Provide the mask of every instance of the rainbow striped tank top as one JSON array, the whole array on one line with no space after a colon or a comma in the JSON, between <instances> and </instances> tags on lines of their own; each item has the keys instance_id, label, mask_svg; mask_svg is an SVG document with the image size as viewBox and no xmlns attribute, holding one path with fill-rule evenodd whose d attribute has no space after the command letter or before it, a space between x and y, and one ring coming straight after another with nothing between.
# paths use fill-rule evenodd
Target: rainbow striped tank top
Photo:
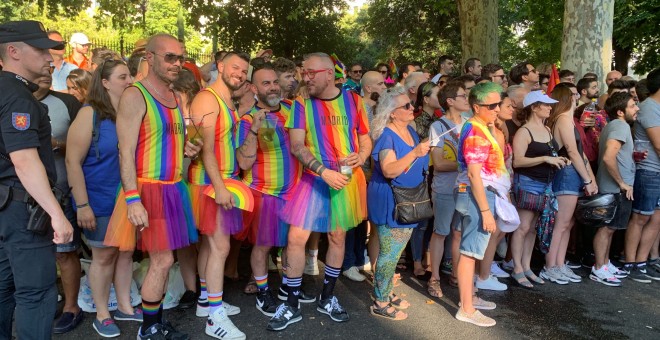
<instances>
[{"instance_id":1,"label":"rainbow striped tank top","mask_svg":"<svg viewBox=\"0 0 660 340\"><path fill-rule=\"evenodd\" d=\"M183 165L185 124L179 107L170 108L157 101L148 91L142 83L136 82L133 86L139 89L146 101L146 111L139 132L136 150L136 172L137 178L165 181L180 181Z\"/></svg>"},{"instance_id":2,"label":"rainbow striped tank top","mask_svg":"<svg viewBox=\"0 0 660 340\"><path fill-rule=\"evenodd\" d=\"M239 117L236 111L231 109L217 93L211 88L207 87L203 91L210 91L215 97L219 106L219 111L215 125L215 133L214 152L217 161L220 174L223 178L231 178L238 179L240 170L236 157L236 148L235 127L239 120Z\"/></svg>"}]
</instances>

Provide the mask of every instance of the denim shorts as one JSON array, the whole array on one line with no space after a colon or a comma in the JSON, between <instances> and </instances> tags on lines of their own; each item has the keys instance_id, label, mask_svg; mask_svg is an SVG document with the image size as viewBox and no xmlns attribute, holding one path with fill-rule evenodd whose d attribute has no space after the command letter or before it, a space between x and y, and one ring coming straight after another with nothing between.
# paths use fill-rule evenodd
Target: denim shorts
<instances>
[{"instance_id":1,"label":"denim shorts","mask_svg":"<svg viewBox=\"0 0 660 340\"><path fill-rule=\"evenodd\" d=\"M462 231L460 245L459 249L461 254L482 260L489 242L491 234L483 229L482 215L474 197L471 192L470 186L466 192L458 192L458 189L455 190L456 213L457 217L456 222L460 223ZM489 207L492 213L494 218L496 218L495 203L495 193L486 190L486 195Z\"/></svg>"},{"instance_id":2,"label":"denim shorts","mask_svg":"<svg viewBox=\"0 0 660 340\"><path fill-rule=\"evenodd\" d=\"M547 184L531 178L527 176L515 173L514 178L513 186L514 192L520 190L528 192L537 195L544 194Z\"/></svg>"},{"instance_id":3,"label":"denim shorts","mask_svg":"<svg viewBox=\"0 0 660 340\"><path fill-rule=\"evenodd\" d=\"M581 196L583 186L584 186L583 182L580 176L575 169L574 165L569 165L559 170L556 174L553 181L553 191L556 196L564 195L568 195Z\"/></svg>"},{"instance_id":4,"label":"denim shorts","mask_svg":"<svg viewBox=\"0 0 660 340\"><path fill-rule=\"evenodd\" d=\"M632 211L639 214L648 216L653 215L654 211L660 208L660 172L656 172L643 169L640 169L636 171L634 180L633 193L634 198L632 207Z\"/></svg>"},{"instance_id":5,"label":"denim shorts","mask_svg":"<svg viewBox=\"0 0 660 340\"><path fill-rule=\"evenodd\" d=\"M433 193L434 220L434 233L444 236L449 235L455 210L455 203L454 194Z\"/></svg>"},{"instance_id":6,"label":"denim shorts","mask_svg":"<svg viewBox=\"0 0 660 340\"><path fill-rule=\"evenodd\" d=\"M107 247L103 244L106 234L110 219L110 216L103 217L96 217L96 227L94 231L83 228L83 232L89 246L97 248L103 248Z\"/></svg>"},{"instance_id":7,"label":"denim shorts","mask_svg":"<svg viewBox=\"0 0 660 340\"><path fill-rule=\"evenodd\" d=\"M633 201L627 199L624 193L619 194L619 195L619 203L613 219L609 223L605 223L602 227L607 227L614 230L626 230L631 214L632 209Z\"/></svg>"},{"instance_id":8,"label":"denim shorts","mask_svg":"<svg viewBox=\"0 0 660 340\"><path fill-rule=\"evenodd\" d=\"M69 205L65 206L63 210L66 217L72 226L73 230L73 234L72 241L68 243L56 245L56 253L64 253L77 251L80 247L81 243L81 231L77 224L77 217L76 213L73 209L73 207L70 203Z\"/></svg>"}]
</instances>

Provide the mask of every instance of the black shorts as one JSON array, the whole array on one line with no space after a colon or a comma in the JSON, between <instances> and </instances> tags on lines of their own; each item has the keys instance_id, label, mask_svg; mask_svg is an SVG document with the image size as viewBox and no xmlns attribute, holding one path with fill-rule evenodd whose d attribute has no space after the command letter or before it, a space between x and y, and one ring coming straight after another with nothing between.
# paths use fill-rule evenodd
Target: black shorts
<instances>
[{"instance_id":1,"label":"black shorts","mask_svg":"<svg viewBox=\"0 0 660 340\"><path fill-rule=\"evenodd\" d=\"M602 227L607 227L614 230L626 230L632 211L632 203L633 201L626 198L624 193L619 194L619 195L619 203L613 219L608 223L603 224Z\"/></svg>"}]
</instances>

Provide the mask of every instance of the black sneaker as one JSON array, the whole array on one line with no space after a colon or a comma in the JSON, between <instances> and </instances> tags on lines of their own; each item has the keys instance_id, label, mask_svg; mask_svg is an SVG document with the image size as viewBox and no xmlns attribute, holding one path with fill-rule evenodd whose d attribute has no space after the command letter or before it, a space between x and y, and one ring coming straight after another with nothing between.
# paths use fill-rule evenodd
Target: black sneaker
<instances>
[{"instance_id":1,"label":"black sneaker","mask_svg":"<svg viewBox=\"0 0 660 340\"><path fill-rule=\"evenodd\" d=\"M180 309L189 309L195 306L197 300L196 297L196 293L190 290L187 290L180 299L178 307Z\"/></svg>"},{"instance_id":2,"label":"black sneaker","mask_svg":"<svg viewBox=\"0 0 660 340\"><path fill-rule=\"evenodd\" d=\"M634 281L642 283L651 283L652 281L646 274L646 269L639 269L637 266L633 267L628 276L628 278Z\"/></svg>"},{"instance_id":3,"label":"black sneaker","mask_svg":"<svg viewBox=\"0 0 660 340\"><path fill-rule=\"evenodd\" d=\"M571 261L570 260L565 262L566 266L572 269L578 269L582 267L582 264L580 262L572 261Z\"/></svg>"},{"instance_id":4,"label":"black sneaker","mask_svg":"<svg viewBox=\"0 0 660 340\"><path fill-rule=\"evenodd\" d=\"M335 296L331 296L323 300L319 296L319 299L317 307L317 311L328 315L333 321L340 322L344 322L349 320L349 315L342 307Z\"/></svg>"},{"instance_id":5,"label":"black sneaker","mask_svg":"<svg viewBox=\"0 0 660 340\"><path fill-rule=\"evenodd\" d=\"M298 299L300 303L312 303L316 301L316 297L313 295L308 294L301 290L301 294ZM287 301L288 296L288 292L283 289L284 288L280 287L278 293L278 299L283 301Z\"/></svg>"},{"instance_id":6,"label":"black sneaker","mask_svg":"<svg viewBox=\"0 0 660 340\"><path fill-rule=\"evenodd\" d=\"M298 322L302 320L302 316L300 306L298 306L299 308L294 310L286 301L278 306L274 315L269 322L267 326L267 330L275 331L279 331L285 329L289 325L293 323Z\"/></svg>"},{"instance_id":7,"label":"black sneaker","mask_svg":"<svg viewBox=\"0 0 660 340\"><path fill-rule=\"evenodd\" d=\"M651 259L649 260L647 265L649 266L653 266L660 270L660 258L654 258L656 259Z\"/></svg>"},{"instance_id":8,"label":"black sneaker","mask_svg":"<svg viewBox=\"0 0 660 340\"><path fill-rule=\"evenodd\" d=\"M82 322L83 318L83 311L79 310L77 314L66 312L62 313L61 317L56 321L53 330L53 334L63 334L73 330Z\"/></svg>"},{"instance_id":9,"label":"black sneaker","mask_svg":"<svg viewBox=\"0 0 660 340\"><path fill-rule=\"evenodd\" d=\"M188 340L189 338L188 334L184 333L178 332L169 321L165 320L163 320L162 326L163 332L165 336L165 339L170 340Z\"/></svg>"},{"instance_id":10,"label":"black sneaker","mask_svg":"<svg viewBox=\"0 0 660 340\"><path fill-rule=\"evenodd\" d=\"M161 324L155 324L143 331L141 326L138 330L137 340L165 340L167 339Z\"/></svg>"},{"instance_id":11,"label":"black sneaker","mask_svg":"<svg viewBox=\"0 0 660 340\"><path fill-rule=\"evenodd\" d=\"M647 265L644 269L640 269L643 273L645 275L649 278L656 281L660 281L660 270L658 270L655 266L651 266Z\"/></svg>"},{"instance_id":12,"label":"black sneaker","mask_svg":"<svg viewBox=\"0 0 660 340\"><path fill-rule=\"evenodd\" d=\"M277 301L272 294L270 290L264 291L259 291L256 296L256 308L262 313L267 316L272 317L275 313L277 309Z\"/></svg>"},{"instance_id":13,"label":"black sneaker","mask_svg":"<svg viewBox=\"0 0 660 340\"><path fill-rule=\"evenodd\" d=\"M590 254L586 254L582 257L581 262L582 267L591 269L594 266L595 262L595 255L592 253L588 253ZM568 261L569 263L572 261ZM576 269L578 268L574 268L572 269Z\"/></svg>"}]
</instances>

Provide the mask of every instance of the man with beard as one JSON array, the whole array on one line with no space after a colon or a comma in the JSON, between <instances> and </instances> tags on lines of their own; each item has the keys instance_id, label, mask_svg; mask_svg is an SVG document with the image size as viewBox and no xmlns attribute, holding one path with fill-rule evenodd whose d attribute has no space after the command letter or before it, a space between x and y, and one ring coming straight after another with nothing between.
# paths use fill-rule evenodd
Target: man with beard
<instances>
[{"instance_id":1,"label":"man with beard","mask_svg":"<svg viewBox=\"0 0 660 340\"><path fill-rule=\"evenodd\" d=\"M294 62L290 60L281 57L276 59L272 66L277 74L280 88L282 92L281 94L282 98L292 100L296 94L296 90L298 83L295 77L296 73L296 66Z\"/></svg>"},{"instance_id":2,"label":"man with beard","mask_svg":"<svg viewBox=\"0 0 660 340\"><path fill-rule=\"evenodd\" d=\"M288 199L301 174L301 167L298 161L290 152L289 136L284 126L290 114L292 102L281 98L278 77L271 63L267 63L253 72L251 90L258 100L250 112L241 117L237 127L238 143L237 157L240 168L244 171L243 182L249 186L255 198L255 206L253 211L243 213L245 229L237 238L241 240L247 239L253 246L250 261L257 288L256 307L262 314L273 317L277 307L277 301L268 286L268 274L267 261L270 247L285 247L289 226L281 220L278 214Z\"/></svg>"},{"instance_id":3,"label":"man with beard","mask_svg":"<svg viewBox=\"0 0 660 340\"><path fill-rule=\"evenodd\" d=\"M205 272L199 276L204 276L208 295L208 310L198 308L197 316L208 316L205 331L207 335L221 339L245 339L245 334L236 328L228 316L238 314L241 310L222 302L225 264L230 248L230 235L240 232L243 228L242 211L235 206L235 201L223 182L228 179L238 180L240 171L236 157L241 151L236 152L237 144L235 138L234 130L239 118L237 109L231 99L235 92L245 85L248 70L249 56L243 53L229 52L218 65L219 79L210 86L201 91L194 99L191 108L192 117L203 117L203 142L208 146L203 148L203 163L209 183L215 191L215 199L201 194L198 200L199 208L204 210L204 214L201 218L211 222L201 222L198 227L201 234L205 235L203 246L198 263L205 264ZM254 153L239 155L255 157ZM262 112L257 118L264 117Z\"/></svg>"},{"instance_id":4,"label":"man with beard","mask_svg":"<svg viewBox=\"0 0 660 340\"><path fill-rule=\"evenodd\" d=\"M327 254L323 289L318 301L317 311L330 316L333 321L340 322L348 321L349 317L333 294L334 286L340 273L344 255L345 231L353 228L366 218L366 181L361 166L368 157L372 146L364 104L359 94L334 87L334 64L326 53L313 53L306 56L302 74L310 95L309 99L297 98L285 125L289 130L292 153L306 169L281 214L282 220L291 225L288 236L286 269L288 278L288 288L287 301L280 306L268 325L268 330L283 330L290 324L302 320L299 301L305 257L305 245L312 231L328 233L329 244Z\"/></svg>"},{"instance_id":5,"label":"man with beard","mask_svg":"<svg viewBox=\"0 0 660 340\"><path fill-rule=\"evenodd\" d=\"M532 64L525 62L518 64L511 69L509 78L514 85L518 85L519 84L525 86L528 90L532 91L540 89L539 80L539 73Z\"/></svg>"},{"instance_id":6,"label":"man with beard","mask_svg":"<svg viewBox=\"0 0 660 340\"><path fill-rule=\"evenodd\" d=\"M141 81L126 89L121 96L116 122L120 157L120 170L122 186L108 228L104 244L125 251L133 250L137 244L137 248L149 253L150 261L148 270L141 289L143 312L143 323L138 332L138 339L157 339L166 336L176 339L188 339L188 335L177 332L162 316L163 305L169 270L174 261L172 251L187 246L198 239L194 226L189 194L185 182L181 179L184 155L196 156L201 148L185 140L185 128L183 116L177 104L176 94L170 89L171 83L176 80L184 60L182 48L176 38L166 34L158 34L151 37L146 47L146 61L149 66L148 75Z\"/></svg>"},{"instance_id":7,"label":"man with beard","mask_svg":"<svg viewBox=\"0 0 660 340\"><path fill-rule=\"evenodd\" d=\"M593 100L598 98L599 94L598 81L593 78L583 78L578 81L577 86L578 93L580 94L580 98L577 106L584 104L591 103Z\"/></svg>"}]
</instances>

